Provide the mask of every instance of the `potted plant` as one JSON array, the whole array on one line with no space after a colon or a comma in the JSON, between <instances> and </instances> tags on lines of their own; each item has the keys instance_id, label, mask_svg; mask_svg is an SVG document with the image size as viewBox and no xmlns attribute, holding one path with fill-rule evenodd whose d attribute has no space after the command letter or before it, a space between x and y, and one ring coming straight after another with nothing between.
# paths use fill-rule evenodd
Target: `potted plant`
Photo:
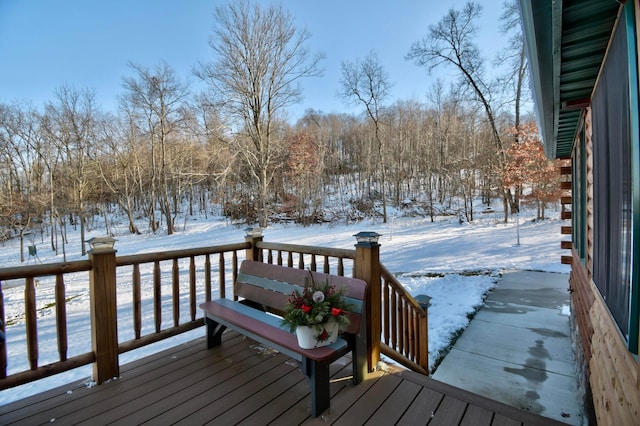
<instances>
[{"instance_id":1,"label":"potted plant","mask_svg":"<svg viewBox=\"0 0 640 426\"><path fill-rule=\"evenodd\" d=\"M299 346L304 349L309 349L329 345L336 341L339 329L345 329L349 324L348 311L350 307L344 297L347 288L336 289L336 285L331 285L328 280L322 283L316 283L311 271L302 292L295 290L289 299L284 312L282 323L292 332L296 332Z\"/></svg>"}]
</instances>

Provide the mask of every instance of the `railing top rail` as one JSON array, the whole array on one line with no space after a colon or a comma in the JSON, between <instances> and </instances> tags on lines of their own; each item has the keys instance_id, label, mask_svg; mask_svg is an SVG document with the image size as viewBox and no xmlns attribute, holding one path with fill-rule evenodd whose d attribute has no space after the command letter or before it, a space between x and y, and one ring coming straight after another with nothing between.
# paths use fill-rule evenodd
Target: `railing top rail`
<instances>
[{"instance_id":1,"label":"railing top rail","mask_svg":"<svg viewBox=\"0 0 640 426\"><path fill-rule=\"evenodd\" d=\"M122 266L150 262L168 260L176 258L213 254L238 250L244 250L250 248L252 244L245 242L240 243L169 251L158 253L149 253L120 256L116 257L116 266ZM29 265L4 268L0 268L0 280L6 280L27 278L77 272L89 271L92 267L91 260L82 260L66 262Z\"/></svg>"},{"instance_id":2,"label":"railing top rail","mask_svg":"<svg viewBox=\"0 0 640 426\"><path fill-rule=\"evenodd\" d=\"M170 260L176 258L182 258L186 257L220 253L234 251L244 250L250 248L251 244L247 242L239 243L223 245L185 249L162 252L147 253L121 256L117 256L116 261L116 266L123 266L149 262Z\"/></svg>"},{"instance_id":3,"label":"railing top rail","mask_svg":"<svg viewBox=\"0 0 640 426\"><path fill-rule=\"evenodd\" d=\"M4 268L0 268L0 280L5 280L36 277L43 276L54 275L62 273L68 273L88 271L92 269L92 264L90 260L83 260L79 261L75 261L60 263L41 264L33 265Z\"/></svg>"},{"instance_id":4,"label":"railing top rail","mask_svg":"<svg viewBox=\"0 0 640 426\"><path fill-rule=\"evenodd\" d=\"M305 253L353 259L355 259L355 249L344 249L324 247L310 246L290 244L259 241L255 244L258 249L269 249L300 253Z\"/></svg>"}]
</instances>

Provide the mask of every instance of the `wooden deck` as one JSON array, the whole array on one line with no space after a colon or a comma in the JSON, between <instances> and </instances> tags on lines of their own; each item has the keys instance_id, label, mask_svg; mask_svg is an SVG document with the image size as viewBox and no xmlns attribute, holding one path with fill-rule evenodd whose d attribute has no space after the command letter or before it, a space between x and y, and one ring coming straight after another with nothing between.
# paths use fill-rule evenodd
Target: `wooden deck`
<instances>
[{"instance_id":1,"label":"wooden deck","mask_svg":"<svg viewBox=\"0 0 640 426\"><path fill-rule=\"evenodd\" d=\"M377 372L358 386L350 385L350 359L345 357L332 365L331 408L316 419L310 417L310 399L309 386L296 364L281 354L260 346L236 333L230 332L225 335L222 346L208 351L203 338L165 351L123 366L119 380L90 388L78 382L0 407L0 424L4 425L137 424L163 425L168 424L198 425L202 424L285 425L303 424L386 425L396 424L415 425L548 425L561 424L553 420L522 411L408 371L393 368Z\"/></svg>"}]
</instances>

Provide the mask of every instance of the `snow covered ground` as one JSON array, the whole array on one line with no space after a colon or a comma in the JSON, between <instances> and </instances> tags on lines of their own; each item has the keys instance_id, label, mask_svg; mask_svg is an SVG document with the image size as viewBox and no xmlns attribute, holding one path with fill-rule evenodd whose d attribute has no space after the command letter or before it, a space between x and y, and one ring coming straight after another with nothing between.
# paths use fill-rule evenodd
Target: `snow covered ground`
<instances>
[{"instance_id":1,"label":"snow covered ground","mask_svg":"<svg viewBox=\"0 0 640 426\"><path fill-rule=\"evenodd\" d=\"M302 227L291 224L277 224L264 230L264 241L353 249L355 242L353 235L361 231L375 231L382 235L379 240L381 261L415 295L426 294L432 298L429 310L429 355L430 367L450 345L451 339L469 323L469 317L481 306L485 293L499 282L501 272L507 270L531 270L568 273L569 267L559 262L562 255L559 212L550 210L551 219L534 223L534 214L522 213L519 222L502 223L502 212L477 215L473 223L459 223L454 216L439 217L433 224L428 218L411 218L390 216L388 223L370 220L351 225L337 224ZM116 247L119 255L172 250L179 248L209 246L244 241L244 227L230 225L223 217L190 219L179 226L177 233L171 236L149 234L137 236L128 235L125 228L118 231ZM65 278L69 335L69 356L90 351L89 300L86 276ZM2 282L5 301L5 316L7 320L8 375L27 368L24 321L22 317L24 293L22 286ZM55 340L55 308L51 304L53 294L52 283L44 281L37 288L38 302L39 364L43 365L57 360ZM87 366L36 382L0 392L0 404L4 404L56 386L85 378L90 385L91 367ZM163 349L202 336L203 328L121 355L120 362L126 363ZM131 291L127 284L119 284L118 295L120 337L121 341L130 339L132 330L129 304ZM0 248L0 266L19 266L19 242L12 241ZM56 256L48 248L48 239L39 236L29 240L28 244L36 244L39 258L43 262L62 262L62 256ZM69 243L66 248L68 260L81 260L78 234L69 228ZM104 228L89 231L87 238L104 235ZM143 319L143 326L152 327L153 319ZM152 297L149 289L142 298ZM147 308L145 315L152 316L152 310ZM477 273L461 275L470 271Z\"/></svg>"}]
</instances>

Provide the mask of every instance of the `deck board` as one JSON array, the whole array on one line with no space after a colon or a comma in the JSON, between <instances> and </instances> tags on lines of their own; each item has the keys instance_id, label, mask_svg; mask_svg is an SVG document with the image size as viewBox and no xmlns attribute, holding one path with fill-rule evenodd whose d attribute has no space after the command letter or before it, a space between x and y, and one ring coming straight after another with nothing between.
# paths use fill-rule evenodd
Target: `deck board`
<instances>
[{"instance_id":1,"label":"deck board","mask_svg":"<svg viewBox=\"0 0 640 426\"><path fill-rule=\"evenodd\" d=\"M395 390L403 380L399 377L393 376L388 380L377 380L371 387L366 394L366 398L361 397L350 406L349 408L334 424L338 426L350 426L356 424L362 424L369 420L374 414L372 407L377 410Z\"/></svg>"},{"instance_id":2,"label":"deck board","mask_svg":"<svg viewBox=\"0 0 640 426\"><path fill-rule=\"evenodd\" d=\"M431 419L444 397L442 393L423 387L413 402L403 414L398 423L400 425L417 425L422 424L426 425Z\"/></svg>"},{"instance_id":3,"label":"deck board","mask_svg":"<svg viewBox=\"0 0 640 426\"><path fill-rule=\"evenodd\" d=\"M143 395L126 394L124 400L119 396L111 400L111 405L118 405L118 410L111 410L94 419L95 424L107 424L125 417L134 424L140 424L154 418L159 414L182 404L198 395L202 390L202 381L210 379L218 373L221 380L233 370L224 371L229 364L222 359L213 359L205 355L201 358L188 357L183 360L188 364L181 368L172 369L166 374L159 375L154 372L155 379L147 383ZM246 351L244 345L234 345L232 351L224 352L225 360L229 357L235 357L238 362L250 362L254 359L250 352ZM138 388L135 392L141 392ZM256 363L260 360L256 359Z\"/></svg>"},{"instance_id":4,"label":"deck board","mask_svg":"<svg viewBox=\"0 0 640 426\"><path fill-rule=\"evenodd\" d=\"M463 417L468 405L466 402L451 396L445 395L429 423L429 425L440 426L459 425Z\"/></svg>"},{"instance_id":5,"label":"deck board","mask_svg":"<svg viewBox=\"0 0 640 426\"><path fill-rule=\"evenodd\" d=\"M385 426L391 424L396 424L405 411L417 396L422 388L416 384L403 379L385 401L368 420L366 423L367 426Z\"/></svg>"},{"instance_id":6,"label":"deck board","mask_svg":"<svg viewBox=\"0 0 640 426\"><path fill-rule=\"evenodd\" d=\"M367 379L355 386L350 382L351 362L349 357L342 358L331 365L331 407L317 419L310 416L310 390L307 381L295 362L234 332L227 332L220 347L207 350L204 338L175 347L122 366L120 379L91 388L79 381L0 407L0 425L71 424L102 425L110 424L191 425L209 424L214 425L242 424L247 425L325 425L329 424L408 425L426 424L549 425L561 423L523 411L423 376L393 367L372 373Z\"/></svg>"},{"instance_id":7,"label":"deck board","mask_svg":"<svg viewBox=\"0 0 640 426\"><path fill-rule=\"evenodd\" d=\"M492 425L492 422L494 413L484 408L470 404L467 408L461 421L459 426L477 426Z\"/></svg>"},{"instance_id":8,"label":"deck board","mask_svg":"<svg viewBox=\"0 0 640 426\"><path fill-rule=\"evenodd\" d=\"M499 414L495 414L494 418L493 419L492 426L518 426L522 424L522 423L506 416Z\"/></svg>"}]
</instances>

